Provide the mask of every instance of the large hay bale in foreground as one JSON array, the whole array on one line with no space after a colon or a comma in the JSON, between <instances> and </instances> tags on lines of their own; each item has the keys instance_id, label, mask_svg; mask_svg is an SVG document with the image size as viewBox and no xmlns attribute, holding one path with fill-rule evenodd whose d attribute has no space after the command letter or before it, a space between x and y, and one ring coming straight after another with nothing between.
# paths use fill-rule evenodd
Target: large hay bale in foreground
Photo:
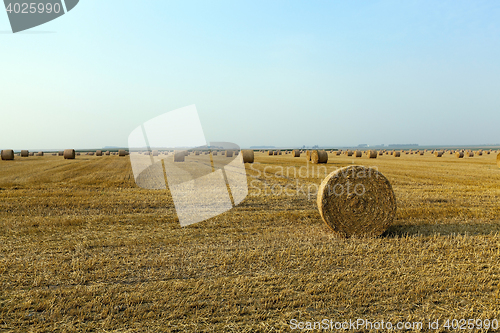
<instances>
[{"instance_id":1,"label":"large hay bale in foreground","mask_svg":"<svg viewBox=\"0 0 500 333\"><path fill-rule=\"evenodd\" d=\"M334 232L344 237L359 236L377 236L382 234L391 224L396 214L396 198L390 183L381 173L374 169L361 166L349 166L333 172L324 179L319 188L317 199L318 209L323 220Z\"/></svg>"},{"instance_id":2,"label":"large hay bale in foreground","mask_svg":"<svg viewBox=\"0 0 500 333\"><path fill-rule=\"evenodd\" d=\"M377 158L378 154L379 153L375 150L371 150L368 154L368 157L371 158Z\"/></svg>"},{"instance_id":3,"label":"large hay bale in foreground","mask_svg":"<svg viewBox=\"0 0 500 333\"><path fill-rule=\"evenodd\" d=\"M243 150L241 151L242 155L243 161L245 163L253 163L254 161L254 151L252 150Z\"/></svg>"},{"instance_id":4,"label":"large hay bale in foreground","mask_svg":"<svg viewBox=\"0 0 500 333\"><path fill-rule=\"evenodd\" d=\"M184 151L175 151L174 154L173 158L174 162L184 162L185 160L186 152Z\"/></svg>"},{"instance_id":5,"label":"large hay bale in foreground","mask_svg":"<svg viewBox=\"0 0 500 333\"><path fill-rule=\"evenodd\" d=\"M1 158L1 160L14 160L14 151L9 149L5 150L2 150L0 154Z\"/></svg>"},{"instance_id":6,"label":"large hay bale in foreground","mask_svg":"<svg viewBox=\"0 0 500 333\"><path fill-rule=\"evenodd\" d=\"M313 150L311 153L311 162L314 164L322 164L327 163L328 159L328 154L324 151Z\"/></svg>"},{"instance_id":7,"label":"large hay bale in foreground","mask_svg":"<svg viewBox=\"0 0 500 333\"><path fill-rule=\"evenodd\" d=\"M293 150L293 157L300 157L301 154L299 150Z\"/></svg>"},{"instance_id":8,"label":"large hay bale in foreground","mask_svg":"<svg viewBox=\"0 0 500 333\"><path fill-rule=\"evenodd\" d=\"M75 156L76 154L74 149L67 149L63 151L64 160L65 159L75 159Z\"/></svg>"},{"instance_id":9,"label":"large hay bale in foreground","mask_svg":"<svg viewBox=\"0 0 500 333\"><path fill-rule=\"evenodd\" d=\"M497 156L497 164L500 168L500 152Z\"/></svg>"},{"instance_id":10,"label":"large hay bale in foreground","mask_svg":"<svg viewBox=\"0 0 500 333\"><path fill-rule=\"evenodd\" d=\"M30 155L29 156L29 151L27 150L21 150L21 152L20 156L23 157L29 157Z\"/></svg>"},{"instance_id":11,"label":"large hay bale in foreground","mask_svg":"<svg viewBox=\"0 0 500 333\"><path fill-rule=\"evenodd\" d=\"M121 157L123 157L127 155L125 150L119 150L118 155Z\"/></svg>"}]
</instances>

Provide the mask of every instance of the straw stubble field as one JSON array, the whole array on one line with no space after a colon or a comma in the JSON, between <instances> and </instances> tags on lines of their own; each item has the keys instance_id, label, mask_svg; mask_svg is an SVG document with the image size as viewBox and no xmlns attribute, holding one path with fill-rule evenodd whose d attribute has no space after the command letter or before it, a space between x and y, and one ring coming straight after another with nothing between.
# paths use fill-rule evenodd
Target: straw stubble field
<instances>
[{"instance_id":1,"label":"straw stubble field","mask_svg":"<svg viewBox=\"0 0 500 333\"><path fill-rule=\"evenodd\" d=\"M249 195L240 205L228 212L204 222L180 228L168 190L144 190L135 185L128 156L79 156L73 161L54 156L18 158L0 163L0 330L42 332L104 331L135 332L263 332L290 331L290 320L317 321L327 318L340 321L360 318L389 321L424 321L449 318L500 318L500 172L494 155L460 159L447 154L440 158L429 155L380 156L376 159L329 155L326 172L354 164L376 167L390 180L396 195L398 208L395 223L379 238L337 239L322 221L316 206L316 197L297 189L297 184L304 189L317 187L325 177L324 170L306 163L305 153L298 159L288 155L269 156L264 153L255 153L255 164L247 164ZM294 178L292 170L301 167L309 171ZM288 184L288 191L277 191Z\"/></svg>"}]
</instances>

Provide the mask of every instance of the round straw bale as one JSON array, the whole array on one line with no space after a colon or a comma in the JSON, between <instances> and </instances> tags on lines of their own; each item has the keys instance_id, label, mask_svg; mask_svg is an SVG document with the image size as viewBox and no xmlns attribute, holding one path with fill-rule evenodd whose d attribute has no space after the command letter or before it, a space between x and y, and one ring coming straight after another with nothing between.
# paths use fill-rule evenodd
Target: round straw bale
<instances>
[{"instance_id":1,"label":"round straw bale","mask_svg":"<svg viewBox=\"0 0 500 333\"><path fill-rule=\"evenodd\" d=\"M335 155L340 156L342 152L340 150L335 153L337 154Z\"/></svg>"},{"instance_id":2,"label":"round straw bale","mask_svg":"<svg viewBox=\"0 0 500 333\"><path fill-rule=\"evenodd\" d=\"M102 150L96 150L95 155L98 156L102 156L103 155Z\"/></svg>"},{"instance_id":3,"label":"round straw bale","mask_svg":"<svg viewBox=\"0 0 500 333\"><path fill-rule=\"evenodd\" d=\"M379 156L383 156L384 152L383 151L379 151L378 154Z\"/></svg>"},{"instance_id":4,"label":"round straw bale","mask_svg":"<svg viewBox=\"0 0 500 333\"><path fill-rule=\"evenodd\" d=\"M27 150L21 150L21 155L19 156L24 157L29 157L30 155L29 156L29 151Z\"/></svg>"},{"instance_id":5,"label":"round straw bale","mask_svg":"<svg viewBox=\"0 0 500 333\"><path fill-rule=\"evenodd\" d=\"M126 151L124 150L119 150L118 155L122 157L126 156Z\"/></svg>"},{"instance_id":6,"label":"round straw bale","mask_svg":"<svg viewBox=\"0 0 500 333\"><path fill-rule=\"evenodd\" d=\"M65 159L75 159L75 156L76 154L74 149L67 149L63 151L64 160Z\"/></svg>"},{"instance_id":7,"label":"round straw bale","mask_svg":"<svg viewBox=\"0 0 500 333\"><path fill-rule=\"evenodd\" d=\"M361 157L362 157L362 152L360 151L356 151L355 157L358 157L356 158Z\"/></svg>"},{"instance_id":8,"label":"round straw bale","mask_svg":"<svg viewBox=\"0 0 500 333\"><path fill-rule=\"evenodd\" d=\"M282 155L282 154L281 150L279 150L277 151L278 155Z\"/></svg>"},{"instance_id":9,"label":"round straw bale","mask_svg":"<svg viewBox=\"0 0 500 333\"><path fill-rule=\"evenodd\" d=\"M311 158L311 162L314 164L320 164L327 163L328 159L328 154L324 151L313 150L310 154Z\"/></svg>"},{"instance_id":10,"label":"round straw bale","mask_svg":"<svg viewBox=\"0 0 500 333\"><path fill-rule=\"evenodd\" d=\"M200 155L200 151L196 150L198 151L195 151L195 156L196 156ZM153 156L157 156L159 155L154 155L155 153L153 150Z\"/></svg>"},{"instance_id":11,"label":"round straw bale","mask_svg":"<svg viewBox=\"0 0 500 333\"><path fill-rule=\"evenodd\" d=\"M375 150L371 150L368 155L369 158L377 158L378 154L379 153Z\"/></svg>"},{"instance_id":12,"label":"round straw bale","mask_svg":"<svg viewBox=\"0 0 500 333\"><path fill-rule=\"evenodd\" d=\"M36 156L44 156L44 155L43 151L41 151L37 153Z\"/></svg>"},{"instance_id":13,"label":"round straw bale","mask_svg":"<svg viewBox=\"0 0 500 333\"><path fill-rule=\"evenodd\" d=\"M105 154L107 156L111 155L110 154L110 151L106 151Z\"/></svg>"},{"instance_id":14,"label":"round straw bale","mask_svg":"<svg viewBox=\"0 0 500 333\"><path fill-rule=\"evenodd\" d=\"M293 150L293 157L300 157L301 154L299 150Z\"/></svg>"},{"instance_id":15,"label":"round straw bale","mask_svg":"<svg viewBox=\"0 0 500 333\"><path fill-rule=\"evenodd\" d=\"M0 154L1 156L1 160L14 160L14 151L12 150L6 149L8 150L2 150Z\"/></svg>"},{"instance_id":16,"label":"round straw bale","mask_svg":"<svg viewBox=\"0 0 500 333\"><path fill-rule=\"evenodd\" d=\"M93 155L96 153L92 152L87 153L91 156L95 156Z\"/></svg>"},{"instance_id":17,"label":"round straw bale","mask_svg":"<svg viewBox=\"0 0 500 333\"><path fill-rule=\"evenodd\" d=\"M459 158L463 158L464 157L464 153L462 152L457 151L455 154L456 157Z\"/></svg>"},{"instance_id":18,"label":"round straw bale","mask_svg":"<svg viewBox=\"0 0 500 333\"><path fill-rule=\"evenodd\" d=\"M184 151L175 151L173 156L174 162L184 162L185 160L186 152Z\"/></svg>"},{"instance_id":19,"label":"round straw bale","mask_svg":"<svg viewBox=\"0 0 500 333\"><path fill-rule=\"evenodd\" d=\"M77 154L76 152L76 156L80 156L82 154L78 152Z\"/></svg>"},{"instance_id":20,"label":"round straw bale","mask_svg":"<svg viewBox=\"0 0 500 333\"><path fill-rule=\"evenodd\" d=\"M34 156L34 152L29 152L29 156Z\"/></svg>"},{"instance_id":21,"label":"round straw bale","mask_svg":"<svg viewBox=\"0 0 500 333\"><path fill-rule=\"evenodd\" d=\"M218 152L216 151L212 151L212 154L213 156L217 156Z\"/></svg>"},{"instance_id":22,"label":"round straw bale","mask_svg":"<svg viewBox=\"0 0 500 333\"><path fill-rule=\"evenodd\" d=\"M398 151L396 152L395 152L392 154L396 157L400 157L401 155L402 154Z\"/></svg>"},{"instance_id":23,"label":"round straw bale","mask_svg":"<svg viewBox=\"0 0 500 333\"><path fill-rule=\"evenodd\" d=\"M353 152L351 151L349 151L345 154L349 157L351 157L353 154Z\"/></svg>"},{"instance_id":24,"label":"round straw bale","mask_svg":"<svg viewBox=\"0 0 500 333\"><path fill-rule=\"evenodd\" d=\"M221 155L225 155L225 151L223 151L222 150Z\"/></svg>"},{"instance_id":25,"label":"round straw bale","mask_svg":"<svg viewBox=\"0 0 500 333\"><path fill-rule=\"evenodd\" d=\"M437 151L433 154L437 157L442 157L443 156L443 152L441 151Z\"/></svg>"},{"instance_id":26,"label":"round straw bale","mask_svg":"<svg viewBox=\"0 0 500 333\"><path fill-rule=\"evenodd\" d=\"M308 150L306 152L306 157L307 161L311 161L311 152L312 151Z\"/></svg>"},{"instance_id":27,"label":"round straw bale","mask_svg":"<svg viewBox=\"0 0 500 333\"><path fill-rule=\"evenodd\" d=\"M483 154L483 152L482 151L478 151L477 154L478 156L482 156Z\"/></svg>"},{"instance_id":28,"label":"round straw bale","mask_svg":"<svg viewBox=\"0 0 500 333\"><path fill-rule=\"evenodd\" d=\"M390 183L381 173L374 169L361 166L349 166L333 172L323 180L318 190L317 203L320 214L323 220L334 232L343 237L360 236L377 236L382 234L392 222L396 214L396 198Z\"/></svg>"},{"instance_id":29,"label":"round straw bale","mask_svg":"<svg viewBox=\"0 0 500 333\"><path fill-rule=\"evenodd\" d=\"M64 155L64 151L59 151L57 155L59 156L63 156Z\"/></svg>"},{"instance_id":30,"label":"round straw bale","mask_svg":"<svg viewBox=\"0 0 500 333\"><path fill-rule=\"evenodd\" d=\"M254 161L254 151L252 150L242 150L241 153L242 151L243 162L246 163L253 163Z\"/></svg>"},{"instance_id":31,"label":"round straw bale","mask_svg":"<svg viewBox=\"0 0 500 333\"><path fill-rule=\"evenodd\" d=\"M497 164L500 168L500 152L497 156Z\"/></svg>"},{"instance_id":32,"label":"round straw bale","mask_svg":"<svg viewBox=\"0 0 500 333\"><path fill-rule=\"evenodd\" d=\"M269 156L274 155L273 151L271 150L269 150L268 153Z\"/></svg>"},{"instance_id":33,"label":"round straw bale","mask_svg":"<svg viewBox=\"0 0 500 333\"><path fill-rule=\"evenodd\" d=\"M470 151L469 151L467 156L470 157L474 157L474 152Z\"/></svg>"},{"instance_id":34,"label":"round straw bale","mask_svg":"<svg viewBox=\"0 0 500 333\"><path fill-rule=\"evenodd\" d=\"M231 150L226 150L226 157L232 157L233 155L233 151Z\"/></svg>"}]
</instances>

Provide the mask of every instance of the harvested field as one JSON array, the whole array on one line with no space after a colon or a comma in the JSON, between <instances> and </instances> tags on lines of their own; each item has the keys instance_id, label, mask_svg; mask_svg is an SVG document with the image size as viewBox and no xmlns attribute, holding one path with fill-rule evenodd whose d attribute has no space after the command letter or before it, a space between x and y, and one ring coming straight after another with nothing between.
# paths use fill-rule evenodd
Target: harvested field
<instances>
[{"instance_id":1,"label":"harvested field","mask_svg":"<svg viewBox=\"0 0 500 333\"><path fill-rule=\"evenodd\" d=\"M249 194L241 204L229 211L204 222L180 228L169 190L144 190L135 185L129 158L102 158L82 154L72 161L50 156L36 156L0 162L0 330L11 332L67 332L86 331L107 332L288 332L290 320L317 321L325 318L341 321L359 318L397 322L460 318L500 319L500 172L495 154L460 159L448 154L436 159L434 155L402 154L400 158L385 154L374 159L341 155L330 158L327 164L313 165L304 158L294 158L292 154L277 156L256 152L254 163L245 165L248 174ZM373 238L337 238L322 220L317 208L315 190L331 171L354 164L377 168L390 182L397 198L396 220L382 236Z\"/></svg>"}]
</instances>

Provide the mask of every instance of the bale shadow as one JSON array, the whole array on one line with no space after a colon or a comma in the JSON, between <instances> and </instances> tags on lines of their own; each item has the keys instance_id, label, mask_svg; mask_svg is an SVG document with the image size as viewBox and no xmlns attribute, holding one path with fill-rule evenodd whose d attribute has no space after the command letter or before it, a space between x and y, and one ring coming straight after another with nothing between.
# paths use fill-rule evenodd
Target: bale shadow
<instances>
[{"instance_id":1,"label":"bale shadow","mask_svg":"<svg viewBox=\"0 0 500 333\"><path fill-rule=\"evenodd\" d=\"M428 224L412 225L396 224L388 228L382 235L382 237L389 238L396 238L410 236L430 236L439 235L443 236L450 235L467 235L471 236L478 235L486 235L500 233L500 221L493 221L490 223L477 223L463 224L459 223L443 224Z\"/></svg>"}]
</instances>

